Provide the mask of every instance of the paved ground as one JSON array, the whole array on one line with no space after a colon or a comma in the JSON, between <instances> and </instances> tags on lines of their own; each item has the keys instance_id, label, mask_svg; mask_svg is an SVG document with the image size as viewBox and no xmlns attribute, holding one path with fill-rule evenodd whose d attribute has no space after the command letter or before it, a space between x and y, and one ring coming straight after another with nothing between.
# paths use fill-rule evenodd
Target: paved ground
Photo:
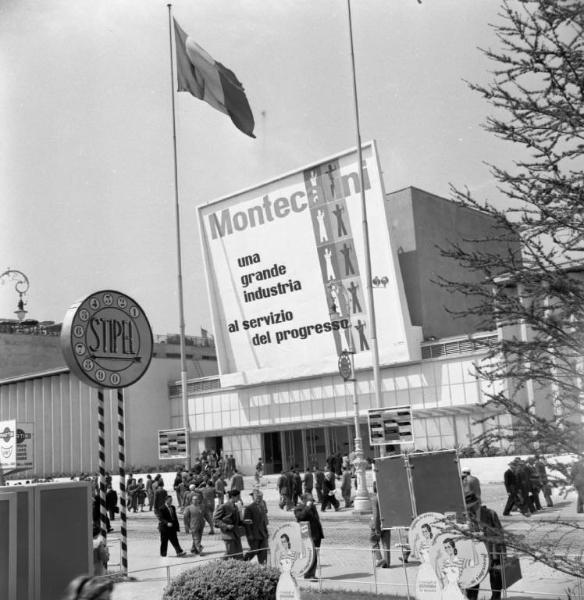
<instances>
[{"instance_id":1,"label":"paved ground","mask_svg":"<svg viewBox=\"0 0 584 600\"><path fill-rule=\"evenodd\" d=\"M375 569L369 547L369 517L354 515L351 510L342 510L336 513L328 511L321 515L325 536L321 550L320 573L321 580L317 583L300 582L304 585L329 589L333 588L356 589L406 595L408 583L412 589L418 564L409 564L405 568L397 559L398 549L394 558L395 567L388 569ZM128 552L129 574L138 581L116 584L113 600L159 600L169 579L184 569L192 568L203 561L219 558L223 553L224 547L219 535L211 536L205 534L203 540L205 555L199 558L159 557L156 522L152 512L129 514ZM521 598L565 598L567 590L577 585L572 578L522 558L523 579L509 590L509 596L517 600ZM533 537L553 535L554 527L542 522L550 518L578 520L583 516L575 514L575 498L573 494L564 501L556 498L556 506L528 519L516 513L502 519L505 527L515 532L520 532ZM278 509L274 477L266 477L264 483L264 496L268 505L271 527L293 519L292 513ZM483 497L488 505L501 513L506 496L503 487L495 484L483 486ZM119 521L114 521L115 533L111 534L109 542L112 546L112 562L120 562L115 560L119 545ZM558 540L558 548L584 547L581 532L577 540ZM189 549L190 537L181 533L182 546ZM246 478L246 488L251 490L252 480ZM491 593L487 590L480 597L489 598ZM584 600L584 590L579 591ZM573 600L579 596L572 595Z\"/></svg>"}]
</instances>

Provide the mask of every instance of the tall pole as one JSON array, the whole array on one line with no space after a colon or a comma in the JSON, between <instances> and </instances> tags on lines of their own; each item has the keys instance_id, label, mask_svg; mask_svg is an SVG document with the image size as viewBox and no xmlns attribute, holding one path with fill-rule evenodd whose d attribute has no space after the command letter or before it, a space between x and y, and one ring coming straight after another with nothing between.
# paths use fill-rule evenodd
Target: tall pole
<instances>
[{"instance_id":1,"label":"tall pole","mask_svg":"<svg viewBox=\"0 0 584 600\"><path fill-rule=\"evenodd\" d=\"M174 172L175 210L177 251L177 271L179 306L180 332L181 378L181 389L183 424L186 434L186 448L187 456L186 463L187 469L191 468L190 445L190 425L188 411L187 376L186 360L184 306L183 293L182 263L181 240L180 213L178 185L176 130L174 79L174 69L172 35L172 16L171 11L172 5L168 3L169 35L170 51L171 86L172 123L173 141Z\"/></svg>"},{"instance_id":2,"label":"tall pole","mask_svg":"<svg viewBox=\"0 0 584 600\"><path fill-rule=\"evenodd\" d=\"M104 394L104 388L99 388L97 393L98 395L98 461L99 477L98 481L100 516L100 532L104 540L107 536L107 514L105 498L106 494L106 490L105 447L105 417Z\"/></svg>"},{"instance_id":3,"label":"tall pole","mask_svg":"<svg viewBox=\"0 0 584 600\"><path fill-rule=\"evenodd\" d=\"M121 504L120 516L121 522L121 568L122 572L127 574L128 570L127 545L127 499L126 482L125 459L125 430L124 407L124 389L117 389L117 396L118 432L118 453L120 498Z\"/></svg>"},{"instance_id":4,"label":"tall pole","mask_svg":"<svg viewBox=\"0 0 584 600\"><path fill-rule=\"evenodd\" d=\"M361 201L364 245L365 249L365 273L367 297L370 319L370 337L372 356L375 408L382 408L379 360L375 311L373 295L373 288L371 270L371 256L367 215L367 209L364 183L360 125L355 63L353 37L350 0L347 0L352 71L356 129L358 160L361 185Z\"/></svg>"}]
</instances>

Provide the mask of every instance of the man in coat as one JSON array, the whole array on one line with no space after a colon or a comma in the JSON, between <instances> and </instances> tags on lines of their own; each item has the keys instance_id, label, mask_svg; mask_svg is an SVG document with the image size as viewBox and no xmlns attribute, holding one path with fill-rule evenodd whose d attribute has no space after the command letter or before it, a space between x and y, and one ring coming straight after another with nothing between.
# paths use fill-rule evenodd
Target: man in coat
<instances>
[{"instance_id":1,"label":"man in coat","mask_svg":"<svg viewBox=\"0 0 584 600\"><path fill-rule=\"evenodd\" d=\"M324 473L319 467L315 467L314 479L315 481L315 487L317 495L317 499L320 504L323 500L323 494L322 492L324 479L325 477Z\"/></svg>"},{"instance_id":2,"label":"man in coat","mask_svg":"<svg viewBox=\"0 0 584 600\"><path fill-rule=\"evenodd\" d=\"M239 509L236 503L240 498L240 492L236 490L230 490L228 493L228 500L216 508L214 515L214 525L220 529L225 546L225 553L224 558L231 558L239 560L243 560L243 553L240 535L240 531L242 524Z\"/></svg>"},{"instance_id":3,"label":"man in coat","mask_svg":"<svg viewBox=\"0 0 584 600\"><path fill-rule=\"evenodd\" d=\"M215 508L215 486L210 478L204 487L200 488L202 496L202 508L205 521L209 524L210 529L209 534L214 535L213 515Z\"/></svg>"},{"instance_id":4,"label":"man in coat","mask_svg":"<svg viewBox=\"0 0 584 600\"><path fill-rule=\"evenodd\" d=\"M318 557L318 550L321 546L321 542L324 537L323 531L319 515L314 504L314 499L310 493L306 493L302 495L301 502L295 507L294 511L295 517L298 522L309 522L310 533L315 549L313 559L309 568L304 575L305 579L315 579Z\"/></svg>"},{"instance_id":5,"label":"man in coat","mask_svg":"<svg viewBox=\"0 0 584 600\"><path fill-rule=\"evenodd\" d=\"M335 511L339 511L339 502L335 495L336 485L335 474L330 470L326 472L324 480L322 491L323 495L323 499L321 507L322 512L325 512L328 506L330 505L334 507Z\"/></svg>"},{"instance_id":6,"label":"man in coat","mask_svg":"<svg viewBox=\"0 0 584 600\"><path fill-rule=\"evenodd\" d=\"M370 521L370 536L371 548L373 549L376 560L376 567L386 568L390 568L391 560L391 555L390 551L391 545L391 530L386 529L382 529L381 525L380 510L377 492L376 482L373 482L373 495L371 500L372 510L372 515ZM407 562L406 556L403 560Z\"/></svg>"},{"instance_id":7,"label":"man in coat","mask_svg":"<svg viewBox=\"0 0 584 600\"><path fill-rule=\"evenodd\" d=\"M314 487L314 480L313 473L308 469L305 474L304 477L303 481L304 491L305 494L312 494Z\"/></svg>"},{"instance_id":8,"label":"man in coat","mask_svg":"<svg viewBox=\"0 0 584 600\"><path fill-rule=\"evenodd\" d=\"M185 530L186 533L191 533L192 537L192 542L191 553L203 555L202 554L203 547L201 543L205 522L204 513L200 497L195 495L191 500L191 504L185 508L183 520L184 520Z\"/></svg>"},{"instance_id":9,"label":"man in coat","mask_svg":"<svg viewBox=\"0 0 584 600\"><path fill-rule=\"evenodd\" d=\"M244 522L247 540L251 551L245 555L245 560L252 560L256 555L259 564L266 564L269 544L268 521L267 515L264 507L263 494L258 488L250 494L253 501L244 508Z\"/></svg>"},{"instance_id":10,"label":"man in coat","mask_svg":"<svg viewBox=\"0 0 584 600\"><path fill-rule=\"evenodd\" d=\"M244 487L244 481L242 476L235 468L231 481L231 490L235 490L240 492L241 493L243 491Z\"/></svg>"},{"instance_id":11,"label":"man in coat","mask_svg":"<svg viewBox=\"0 0 584 600\"><path fill-rule=\"evenodd\" d=\"M164 505L168 494L164 486L164 479L160 478L154 493L154 512L157 517L159 512Z\"/></svg>"},{"instance_id":12,"label":"man in coat","mask_svg":"<svg viewBox=\"0 0 584 600\"><path fill-rule=\"evenodd\" d=\"M508 464L508 468L504 474L504 483L508 498L503 511L503 516L509 516L514 507L519 508L521 507L521 503L519 497L517 480L515 470L516 463L513 461Z\"/></svg>"},{"instance_id":13,"label":"man in coat","mask_svg":"<svg viewBox=\"0 0 584 600\"><path fill-rule=\"evenodd\" d=\"M177 537L180 528L177 516L176 510L172 503L172 496L167 496L163 505L159 510L157 515L159 522L158 527L160 535L160 555L164 558L167 554L167 549L169 540L179 557L187 556L181 547Z\"/></svg>"},{"instance_id":14,"label":"man in coat","mask_svg":"<svg viewBox=\"0 0 584 600\"><path fill-rule=\"evenodd\" d=\"M290 510L291 504L291 492L288 475L286 471L282 470L277 482L277 486L280 497L279 506L282 509Z\"/></svg>"}]
</instances>

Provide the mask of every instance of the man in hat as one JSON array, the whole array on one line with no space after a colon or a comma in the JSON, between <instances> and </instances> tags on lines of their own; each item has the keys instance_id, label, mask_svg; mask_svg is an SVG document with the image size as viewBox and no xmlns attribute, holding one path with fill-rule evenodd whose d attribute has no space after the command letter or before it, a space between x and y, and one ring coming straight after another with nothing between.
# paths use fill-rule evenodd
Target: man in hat
<instances>
[{"instance_id":1,"label":"man in hat","mask_svg":"<svg viewBox=\"0 0 584 600\"><path fill-rule=\"evenodd\" d=\"M480 505L481 497L481 488L479 479L471 474L470 468L464 468L462 471L462 479L463 489L465 496L468 494L473 494L478 500Z\"/></svg>"},{"instance_id":2,"label":"man in hat","mask_svg":"<svg viewBox=\"0 0 584 600\"><path fill-rule=\"evenodd\" d=\"M245 507L244 511L243 520L245 527L246 537L251 551L244 556L245 560L252 560L256 555L259 564L266 564L267 560L269 534L268 533L268 520L263 499L263 494L259 489L255 489L251 492L252 502Z\"/></svg>"},{"instance_id":3,"label":"man in hat","mask_svg":"<svg viewBox=\"0 0 584 600\"><path fill-rule=\"evenodd\" d=\"M231 558L239 560L243 560L243 553L240 534L242 523L240 515L239 508L236 504L240 499L240 492L237 490L229 490L227 502L218 506L215 511L213 518L215 527L220 528L225 547L225 553L224 558Z\"/></svg>"}]
</instances>

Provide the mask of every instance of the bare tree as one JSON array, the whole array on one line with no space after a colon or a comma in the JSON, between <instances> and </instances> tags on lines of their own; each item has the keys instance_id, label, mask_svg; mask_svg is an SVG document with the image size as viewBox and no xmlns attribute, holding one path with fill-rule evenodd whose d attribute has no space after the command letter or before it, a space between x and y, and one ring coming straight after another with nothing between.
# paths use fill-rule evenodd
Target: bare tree
<instances>
[{"instance_id":1,"label":"bare tree","mask_svg":"<svg viewBox=\"0 0 584 600\"><path fill-rule=\"evenodd\" d=\"M485 124L485 129L504 141L512 143L519 157L511 167L489 166L505 199L505 207L473 197L469 190L452 189L456 200L491 217L495 225L489 239L468 239L440 251L474 273L467 281L441 280L441 285L465 296L467 308L458 315L475 318L484 329L498 327L501 334L476 369L487 390L485 431L474 443L505 445L515 452L573 456L576 463L584 459L584 179L584 7L581 0L504 0L498 24L493 25L500 43L498 50L482 50L495 66L490 84L468 84L491 104L492 112ZM509 544L566 573L584 575L581 556L567 557L568 552L557 552L558 539L582 530L576 522L555 522L554 535L535 541L524 536L507 537ZM577 485L574 466L548 461L558 485ZM580 555L580 543L570 551Z\"/></svg>"}]
</instances>

